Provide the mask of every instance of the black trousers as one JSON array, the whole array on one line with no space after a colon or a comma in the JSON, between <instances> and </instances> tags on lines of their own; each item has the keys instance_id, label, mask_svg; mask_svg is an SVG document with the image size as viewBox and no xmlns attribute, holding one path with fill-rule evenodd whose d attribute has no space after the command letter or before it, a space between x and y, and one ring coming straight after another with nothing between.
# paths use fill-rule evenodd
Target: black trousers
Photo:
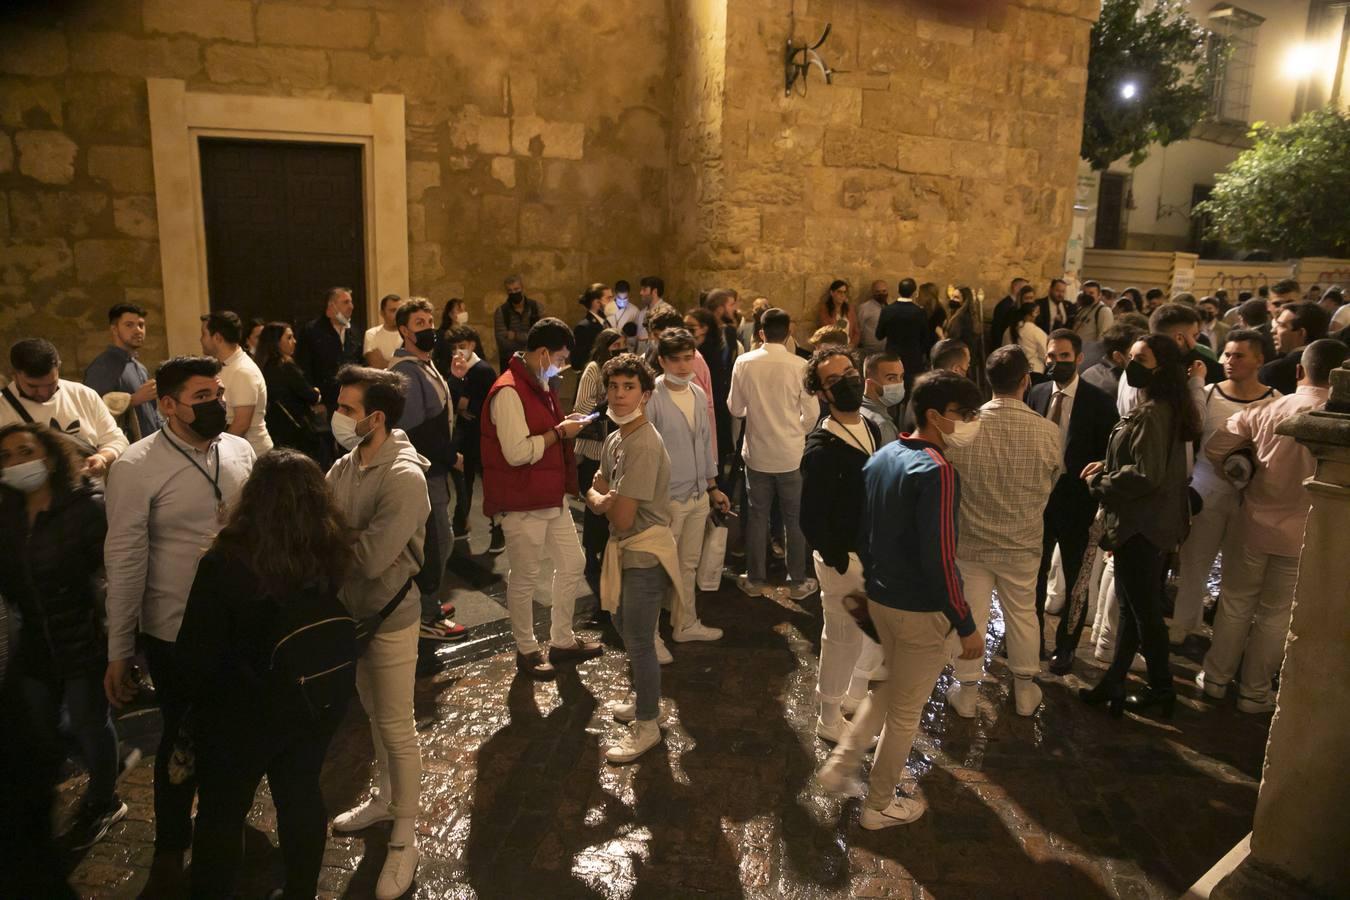
<instances>
[{"instance_id":1,"label":"black trousers","mask_svg":"<svg viewBox=\"0 0 1350 900\"><path fill-rule=\"evenodd\" d=\"M1036 611L1043 643L1045 608L1048 582L1055 544L1059 544L1066 589L1070 594L1077 581L1087 546L1087 538L1097 507L1069 508L1069 504L1056 504L1052 502L1047 508L1043 518L1043 551L1036 586ZM1066 601L1065 610L1057 628L1055 644L1059 651L1073 652L1076 648L1085 624L1086 607L1075 623L1070 621L1069 612L1070 606Z\"/></svg>"},{"instance_id":2,"label":"black trousers","mask_svg":"<svg viewBox=\"0 0 1350 900\"><path fill-rule=\"evenodd\" d=\"M192 828L191 811L197 788L195 777L187 779L184 783L174 784L169 780L168 767L176 736L188 711L188 703L175 653L175 644L142 634L142 643L147 664L154 683L162 720L162 731L155 758L154 771L155 848L157 852L184 852L192 845Z\"/></svg>"},{"instance_id":3,"label":"black trousers","mask_svg":"<svg viewBox=\"0 0 1350 900\"><path fill-rule=\"evenodd\" d=\"M468 534L468 518L471 508L475 482L481 467L480 454L464 452L463 472L452 469L450 473L456 493L452 520L455 536ZM476 436L472 442L477 443Z\"/></svg>"},{"instance_id":4,"label":"black trousers","mask_svg":"<svg viewBox=\"0 0 1350 900\"><path fill-rule=\"evenodd\" d=\"M1171 691L1172 687L1168 653L1168 633L1163 614L1163 601L1167 567L1167 555L1141 534L1136 534L1115 550L1115 586L1119 607L1119 632L1114 659L1105 676L1105 680L1117 685L1123 684L1136 651L1141 652L1146 660L1150 687L1157 691Z\"/></svg>"},{"instance_id":5,"label":"black trousers","mask_svg":"<svg viewBox=\"0 0 1350 900\"><path fill-rule=\"evenodd\" d=\"M582 545L585 562L585 578L597 600L600 595L600 577L604 552L609 536L609 524L607 518L596 514L587 505L583 514ZM579 489L584 497L599 469L599 462L578 455L577 461Z\"/></svg>"},{"instance_id":6,"label":"black trousers","mask_svg":"<svg viewBox=\"0 0 1350 900\"><path fill-rule=\"evenodd\" d=\"M234 727L206 726L198 748L198 807L191 868L191 897L196 898L233 898L235 879L243 853L244 823L262 776L266 774L277 817L277 831L284 862L286 898L314 898L328 834L328 817L319 782L323 760L341 717L341 710L319 722L297 721L291 729L249 731L259 726L234 717Z\"/></svg>"}]
</instances>

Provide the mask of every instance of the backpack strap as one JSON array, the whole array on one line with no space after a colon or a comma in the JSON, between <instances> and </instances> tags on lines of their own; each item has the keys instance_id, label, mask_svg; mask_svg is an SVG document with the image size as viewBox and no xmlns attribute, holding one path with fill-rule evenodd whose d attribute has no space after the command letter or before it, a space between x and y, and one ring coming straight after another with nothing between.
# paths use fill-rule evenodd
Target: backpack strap
<instances>
[{"instance_id":1,"label":"backpack strap","mask_svg":"<svg viewBox=\"0 0 1350 900\"><path fill-rule=\"evenodd\" d=\"M4 398L16 412L24 423L33 424L34 420L18 400L11 392L8 385L0 391Z\"/></svg>"},{"instance_id":2,"label":"backpack strap","mask_svg":"<svg viewBox=\"0 0 1350 900\"><path fill-rule=\"evenodd\" d=\"M414 582L414 578L410 577L395 595L378 613L379 620L382 622L389 617L406 596Z\"/></svg>"}]
</instances>

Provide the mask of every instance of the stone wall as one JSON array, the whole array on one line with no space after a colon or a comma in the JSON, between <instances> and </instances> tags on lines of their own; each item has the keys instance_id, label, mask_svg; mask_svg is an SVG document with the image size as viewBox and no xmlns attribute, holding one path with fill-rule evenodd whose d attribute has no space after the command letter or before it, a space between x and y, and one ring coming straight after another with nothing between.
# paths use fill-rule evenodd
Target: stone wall
<instances>
[{"instance_id":1,"label":"stone wall","mask_svg":"<svg viewBox=\"0 0 1350 900\"><path fill-rule=\"evenodd\" d=\"M456 0L57 0L10 5L0 16L0 347L33 333L51 336L76 372L105 344L105 309L126 298L151 308L148 362L162 357L166 348L145 78L182 78L190 91L365 100L375 91L405 95L411 288L438 301L462 295L485 338L504 274L517 270L552 313L576 319L574 300L585 283L662 272L681 306L703 289L728 284L797 310L813 302L830 279L917 278L974 283L998 293L1013 272L1042 278L1059 272L1069 225L1089 29L1097 0L1014 0L954 5L993 10L955 19L941 0L796 0L795 39L813 39L828 20L834 31L821 53L840 72L829 86L813 70L807 96L784 97L782 60L792 4L779 0Z\"/></svg>"},{"instance_id":2,"label":"stone wall","mask_svg":"<svg viewBox=\"0 0 1350 900\"><path fill-rule=\"evenodd\" d=\"M1000 297L1013 273L1039 280L1060 273L1071 216L1091 23L1099 10L1098 0L1023 0L985 4L867 0L796 3L795 43L815 41L828 21L833 31L819 53L838 72L830 86L812 69L805 95L784 96L782 55L791 24L787 4L772 0L728 0L721 66L725 81L718 140L698 134L705 123L676 113L674 141L708 150L699 192L673 192L674 221L704 224L671 267L684 294L716 282L763 295L793 311L813 306L833 277L848 278L859 294L873 278L951 281L981 286ZM953 6L977 12L956 15Z\"/></svg>"},{"instance_id":3,"label":"stone wall","mask_svg":"<svg viewBox=\"0 0 1350 900\"><path fill-rule=\"evenodd\" d=\"M243 0L68 0L6 6L0 13L0 346L37 333L57 342L73 378L107 342L105 310L125 298L151 309L147 360L161 359L166 350L145 78L182 78L192 91L367 100L374 91L406 95L411 288L440 302L452 295L467 298L473 323L486 333L506 273L521 272L530 293L570 320L579 316L574 300L587 281L646 275L659 267L666 200L667 12L664 0L572 0L562 5L523 0L464 0L452 4L411 0L325 0L291 3Z\"/></svg>"}]
</instances>

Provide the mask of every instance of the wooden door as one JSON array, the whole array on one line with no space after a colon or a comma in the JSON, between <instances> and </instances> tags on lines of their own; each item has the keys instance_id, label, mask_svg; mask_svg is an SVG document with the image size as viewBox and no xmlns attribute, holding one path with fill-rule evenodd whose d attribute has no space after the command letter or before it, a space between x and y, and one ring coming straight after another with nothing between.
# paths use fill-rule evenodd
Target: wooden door
<instances>
[{"instance_id":1,"label":"wooden door","mask_svg":"<svg viewBox=\"0 0 1350 900\"><path fill-rule=\"evenodd\" d=\"M201 166L210 306L214 310L232 310L244 319L282 320L298 325L323 313L325 290L335 285L351 288L355 305L353 326L363 329L366 310L362 146L204 138L199 143Z\"/></svg>"},{"instance_id":2,"label":"wooden door","mask_svg":"<svg viewBox=\"0 0 1350 900\"><path fill-rule=\"evenodd\" d=\"M1098 249L1121 249L1123 245L1122 238L1125 198L1126 176L1122 174L1104 172L1101 174L1093 248Z\"/></svg>"}]
</instances>

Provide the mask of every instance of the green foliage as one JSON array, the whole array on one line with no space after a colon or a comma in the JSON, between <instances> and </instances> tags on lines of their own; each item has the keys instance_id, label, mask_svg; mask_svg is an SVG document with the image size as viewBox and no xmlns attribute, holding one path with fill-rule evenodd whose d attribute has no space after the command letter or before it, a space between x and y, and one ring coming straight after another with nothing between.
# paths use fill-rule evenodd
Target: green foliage
<instances>
[{"instance_id":1,"label":"green foliage","mask_svg":"<svg viewBox=\"0 0 1350 900\"><path fill-rule=\"evenodd\" d=\"M1137 166L1147 156L1146 149L1153 143L1167 144L1187 137L1193 125L1204 116L1208 106L1211 65L1206 50L1207 32L1185 13L1184 4L1175 0L1160 0L1148 13L1140 14L1140 0L1104 0L1101 16L1092 29L1081 155L1096 170L1104 170L1115 160L1128 155L1132 166ZM1138 91L1132 99L1121 96L1124 85L1133 83Z\"/></svg>"},{"instance_id":2,"label":"green foliage","mask_svg":"<svg viewBox=\"0 0 1350 900\"><path fill-rule=\"evenodd\" d=\"M1209 218L1208 235L1239 247L1268 249L1283 257L1320 256L1350 257L1350 116L1329 107L1309 113L1294 123L1277 129L1259 124L1250 132L1254 144L1218 176L1209 200L1197 206L1193 214Z\"/></svg>"}]
</instances>

